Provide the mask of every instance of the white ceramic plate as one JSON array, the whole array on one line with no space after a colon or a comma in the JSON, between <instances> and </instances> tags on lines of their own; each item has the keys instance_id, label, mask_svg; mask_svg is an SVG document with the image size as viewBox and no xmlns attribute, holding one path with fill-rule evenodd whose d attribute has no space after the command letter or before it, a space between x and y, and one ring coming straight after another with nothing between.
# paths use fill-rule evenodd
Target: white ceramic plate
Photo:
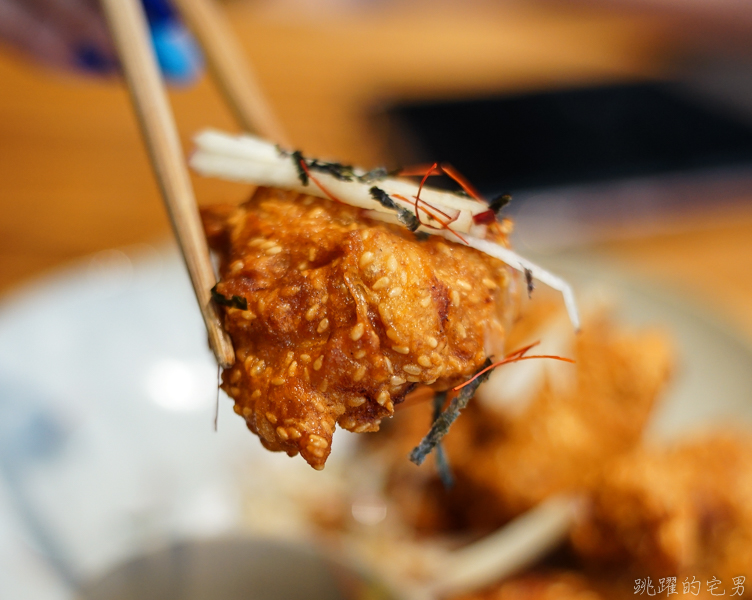
<instances>
[{"instance_id":1,"label":"white ceramic plate","mask_svg":"<svg viewBox=\"0 0 752 600\"><path fill-rule=\"evenodd\" d=\"M242 514L242 495L269 491L268 477L314 477L303 461L263 451L224 397L220 399L219 432L212 431L217 373L185 271L174 249L147 247L101 253L41 280L5 298L0 307L0 598L47 600L71 598L65 574L86 579L141 551L175 539L235 531L249 516ZM674 334L680 354L680 369L671 393L655 420L654 431L671 434L711 420L752 420L752 351L728 330L671 295L632 282L583 256L554 265L576 281L598 279L621 299L625 319L662 324ZM351 438L338 431L333 459L344 453ZM269 514L256 518L273 523L275 498L271 496Z\"/></svg>"}]
</instances>

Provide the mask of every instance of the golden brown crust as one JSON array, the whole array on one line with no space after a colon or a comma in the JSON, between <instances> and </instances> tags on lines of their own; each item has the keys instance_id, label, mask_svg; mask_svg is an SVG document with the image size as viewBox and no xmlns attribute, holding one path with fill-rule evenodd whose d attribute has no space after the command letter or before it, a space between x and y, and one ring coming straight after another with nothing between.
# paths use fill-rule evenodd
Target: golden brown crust
<instances>
[{"instance_id":1,"label":"golden brown crust","mask_svg":"<svg viewBox=\"0 0 752 600\"><path fill-rule=\"evenodd\" d=\"M237 364L224 371L222 388L237 402L235 408L268 449L300 454L315 468L322 468L329 454L335 425L357 432L375 431L410 389L421 383L442 390L467 378L482 364L489 352L500 352L509 308L510 270L506 265L479 252L436 237L421 241L404 228L366 220L358 209L323 199L261 187L249 202L231 212L222 207L203 212L209 242L221 254L221 281L216 290L226 297L239 296L247 300L248 309L226 308L224 322L237 352Z\"/></svg>"}]
</instances>

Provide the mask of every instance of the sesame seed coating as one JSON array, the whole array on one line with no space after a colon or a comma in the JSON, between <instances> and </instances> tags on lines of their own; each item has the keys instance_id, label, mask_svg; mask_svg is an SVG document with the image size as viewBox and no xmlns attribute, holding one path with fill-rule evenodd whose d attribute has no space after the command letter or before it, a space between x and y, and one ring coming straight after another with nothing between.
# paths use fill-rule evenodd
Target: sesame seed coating
<instances>
[{"instance_id":1,"label":"sesame seed coating","mask_svg":"<svg viewBox=\"0 0 752 600\"><path fill-rule=\"evenodd\" d=\"M301 455L313 468L322 469L330 451L335 424L355 432L377 431L382 418L393 415L394 408L416 384L430 382L433 388L442 391L463 381L475 372L489 354L503 353L503 338L515 304L511 271L504 264L477 251L434 236L422 241L403 227L366 219L358 209L327 200L274 189L259 188L250 201L238 207L213 206L202 212L210 245L221 255L219 292L226 297L239 296L247 300L248 310L220 307L238 357L247 357L224 371L222 388L233 398L251 431L256 432L267 449Z\"/></svg>"}]
</instances>

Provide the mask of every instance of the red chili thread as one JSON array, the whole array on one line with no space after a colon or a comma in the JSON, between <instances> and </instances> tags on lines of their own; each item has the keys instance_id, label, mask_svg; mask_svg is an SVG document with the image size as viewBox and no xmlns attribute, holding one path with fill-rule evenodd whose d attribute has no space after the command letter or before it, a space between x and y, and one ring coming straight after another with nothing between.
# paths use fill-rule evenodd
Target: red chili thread
<instances>
[{"instance_id":1,"label":"red chili thread","mask_svg":"<svg viewBox=\"0 0 752 600\"><path fill-rule=\"evenodd\" d=\"M534 355L526 356L525 353L535 346L539 344L539 341L517 350L509 354L502 360L492 364L477 373L471 378L458 386L453 388L453 391L458 391L469 384L482 375L490 370L502 365L530 359L553 359L574 364L576 361L573 359L552 355Z\"/></svg>"}]
</instances>

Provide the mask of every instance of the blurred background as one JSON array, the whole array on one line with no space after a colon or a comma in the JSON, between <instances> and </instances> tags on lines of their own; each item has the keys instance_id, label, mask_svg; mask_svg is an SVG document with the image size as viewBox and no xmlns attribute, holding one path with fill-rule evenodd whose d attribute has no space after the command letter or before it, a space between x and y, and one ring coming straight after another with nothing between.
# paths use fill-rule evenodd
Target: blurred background
<instances>
[{"instance_id":1,"label":"blurred background","mask_svg":"<svg viewBox=\"0 0 752 600\"><path fill-rule=\"evenodd\" d=\"M739 383L728 395L731 415L748 411L748 342L752 337L752 9L748 0L225 0L222 4L267 98L293 145L310 155L371 167L439 159L455 163L488 195L512 192L518 249L549 261L575 257L574 280L595 260L598 276L619 271L705 307L735 341L713 346L718 337L687 317L676 327L680 343L694 343L685 362L701 369L704 353L718 352L729 369L682 385L712 395L725 380ZM6 456L0 511L0 532L8 534L0 545L0 576L17 598L69 598L71 586L160 541L232 531L249 516L242 498L256 497L255 511L268 517L267 530L290 525L269 508L280 500L263 483L287 457L259 455L257 444L223 400L219 436L210 433L216 376L192 296L172 246L170 226L126 90L114 64L101 65L100 56L76 63L44 64L23 51L13 33L0 29L0 214L0 456ZM186 154L193 134L206 127L241 131L214 84L200 67L170 86L170 97ZM238 202L249 196L248 186L192 177L199 203ZM682 312L661 301L637 300L633 312L669 320ZM368 515L373 515L369 484L358 482ZM0 0L0 20L9 18L12 1ZM314 487L309 473L293 472Z\"/></svg>"},{"instance_id":2,"label":"blurred background","mask_svg":"<svg viewBox=\"0 0 752 600\"><path fill-rule=\"evenodd\" d=\"M332 157L367 166L394 163L397 149L409 146L388 136L380 115L392 105L536 94L560 90L659 81L688 81L715 117L721 112L738 126L736 157L698 159L703 176L688 180L654 177L661 168L615 180L621 211L608 232L586 228L581 237L639 270L687 288L729 314L752 333L752 314L747 309L752 289L748 180L739 174L739 146L748 141L739 122L750 117L752 12L743 0L676 2L669 0L495 2L261 1L224 2L261 85L294 144L312 155ZM103 249L165 238L169 227L122 82L114 75L103 77L76 71L63 72L36 64L6 45L0 56L3 90L0 99L0 199L2 206L0 257L0 290L6 290L64 262ZM195 84L174 87L170 97L187 151L192 133L205 126L238 130L211 81L202 75ZM195 178L196 193L201 203L243 198L244 189ZM581 191L583 202L597 213L602 192L569 180L565 195ZM491 160L484 168L505 171ZM445 117L436 128L452 128ZM475 134L464 128L465 143ZM535 236L547 238L550 227ZM542 158L552 165L557 156ZM562 235L562 243L577 241ZM512 194L528 191L510 187Z\"/></svg>"}]
</instances>

